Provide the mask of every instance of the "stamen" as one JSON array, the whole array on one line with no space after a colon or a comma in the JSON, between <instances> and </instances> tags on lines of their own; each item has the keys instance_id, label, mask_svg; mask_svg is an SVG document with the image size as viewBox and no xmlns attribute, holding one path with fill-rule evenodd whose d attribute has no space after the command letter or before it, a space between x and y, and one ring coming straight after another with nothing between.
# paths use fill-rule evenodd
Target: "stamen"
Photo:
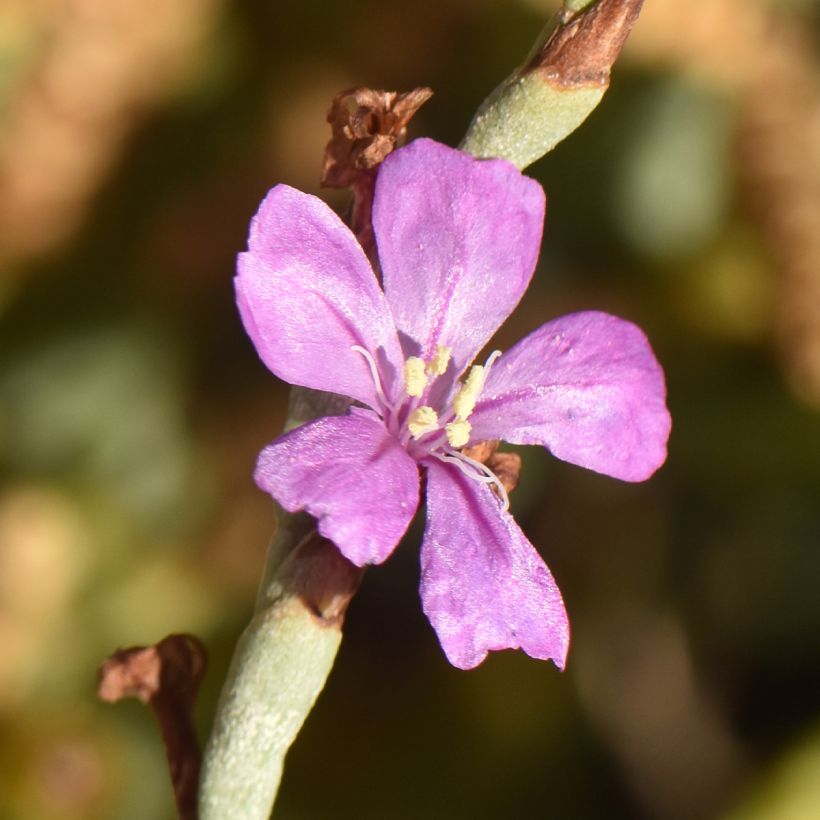
<instances>
[{"instance_id":1,"label":"stamen","mask_svg":"<svg viewBox=\"0 0 820 820\"><path fill-rule=\"evenodd\" d=\"M445 373L450 360L452 348L439 344L436 346L436 352L434 356L427 365L427 372L432 375L439 376Z\"/></svg>"},{"instance_id":2,"label":"stamen","mask_svg":"<svg viewBox=\"0 0 820 820\"><path fill-rule=\"evenodd\" d=\"M441 461L455 466L466 476L472 480L482 483L492 483L492 479L484 474L477 474L474 469L460 457L460 454L456 453L449 455L445 453L437 452L431 454Z\"/></svg>"},{"instance_id":3,"label":"stamen","mask_svg":"<svg viewBox=\"0 0 820 820\"><path fill-rule=\"evenodd\" d=\"M484 366L478 365L472 367L465 381L454 397L453 404L454 411L458 420L463 421L467 419L474 408L483 385L485 376L484 372L485 370Z\"/></svg>"},{"instance_id":4,"label":"stamen","mask_svg":"<svg viewBox=\"0 0 820 820\"><path fill-rule=\"evenodd\" d=\"M434 409L428 406L421 406L412 411L408 419L407 426L413 438L418 439L423 436L438 429L438 416Z\"/></svg>"},{"instance_id":5,"label":"stamen","mask_svg":"<svg viewBox=\"0 0 820 820\"><path fill-rule=\"evenodd\" d=\"M408 396L417 397L421 396L427 384L427 376L425 373L425 364L422 358L416 357L410 357L405 361L404 370L405 388Z\"/></svg>"},{"instance_id":6,"label":"stamen","mask_svg":"<svg viewBox=\"0 0 820 820\"><path fill-rule=\"evenodd\" d=\"M502 503L503 511L509 511L509 496L499 478L485 465L461 453L432 453L441 461L452 464L456 467L466 476L481 483L494 485Z\"/></svg>"},{"instance_id":7,"label":"stamen","mask_svg":"<svg viewBox=\"0 0 820 820\"><path fill-rule=\"evenodd\" d=\"M369 366L377 395L385 408L389 404L384 393L381 385L381 381L375 361L369 351L358 345L353 345L350 349L362 354Z\"/></svg>"},{"instance_id":8,"label":"stamen","mask_svg":"<svg viewBox=\"0 0 820 820\"><path fill-rule=\"evenodd\" d=\"M459 418L457 421L451 422L445 425L445 429L448 442L452 447L457 449L466 445L469 439L471 430L471 426L469 422Z\"/></svg>"},{"instance_id":9,"label":"stamen","mask_svg":"<svg viewBox=\"0 0 820 820\"><path fill-rule=\"evenodd\" d=\"M453 453L452 455L457 458L466 462L482 473L485 478L480 480L485 482L494 484L499 494L505 511L509 510L509 497L507 492L501 481L491 469L484 464L473 459L461 453Z\"/></svg>"},{"instance_id":10,"label":"stamen","mask_svg":"<svg viewBox=\"0 0 820 820\"><path fill-rule=\"evenodd\" d=\"M491 368L495 361L502 355L502 351L498 350L494 350L490 355L484 365L484 380L486 383L486 379L489 374Z\"/></svg>"}]
</instances>

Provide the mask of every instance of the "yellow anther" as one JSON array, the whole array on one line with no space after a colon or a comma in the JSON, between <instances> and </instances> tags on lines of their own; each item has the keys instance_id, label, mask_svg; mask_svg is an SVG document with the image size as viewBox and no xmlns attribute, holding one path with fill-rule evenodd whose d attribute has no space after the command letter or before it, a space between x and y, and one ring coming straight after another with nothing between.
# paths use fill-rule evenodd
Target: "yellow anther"
<instances>
[{"instance_id":1,"label":"yellow anther","mask_svg":"<svg viewBox=\"0 0 820 820\"><path fill-rule=\"evenodd\" d=\"M436 412L430 406L420 406L410 414L407 425L410 432L413 438L417 439L428 433L435 431L438 427L438 417Z\"/></svg>"},{"instance_id":2,"label":"yellow anther","mask_svg":"<svg viewBox=\"0 0 820 820\"><path fill-rule=\"evenodd\" d=\"M472 412L474 408L484 383L484 366L478 365L472 367L464 383L456 394L453 401L453 409L459 422L467 419Z\"/></svg>"},{"instance_id":3,"label":"yellow anther","mask_svg":"<svg viewBox=\"0 0 820 820\"><path fill-rule=\"evenodd\" d=\"M434 356L427 365L427 372L432 375L439 376L445 373L450 360L452 349L444 345L438 344Z\"/></svg>"},{"instance_id":4,"label":"yellow anther","mask_svg":"<svg viewBox=\"0 0 820 820\"><path fill-rule=\"evenodd\" d=\"M404 375L406 392L409 396L416 397L421 396L427 384L427 376L425 373L425 363L420 357L409 357L406 361L404 367Z\"/></svg>"},{"instance_id":5,"label":"yellow anther","mask_svg":"<svg viewBox=\"0 0 820 820\"><path fill-rule=\"evenodd\" d=\"M470 436L471 426L469 422L465 420L458 420L445 425L445 429L448 441L451 446L455 448L460 448L467 444Z\"/></svg>"}]
</instances>

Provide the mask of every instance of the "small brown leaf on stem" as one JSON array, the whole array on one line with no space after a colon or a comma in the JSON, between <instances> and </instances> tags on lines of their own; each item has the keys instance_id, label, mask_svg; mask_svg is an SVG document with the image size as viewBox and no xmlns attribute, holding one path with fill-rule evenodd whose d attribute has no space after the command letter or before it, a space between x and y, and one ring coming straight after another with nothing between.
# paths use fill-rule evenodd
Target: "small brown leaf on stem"
<instances>
[{"instance_id":1,"label":"small brown leaf on stem","mask_svg":"<svg viewBox=\"0 0 820 820\"><path fill-rule=\"evenodd\" d=\"M154 646L131 648L117 651L100 667L98 695L104 701L113 703L127 697L135 697L150 706L160 726L170 770L180 820L197 820L197 793L200 764L200 751L192 719L192 711L197 691L205 670L206 654L201 642L192 635L180 634L168 636Z\"/></svg>"},{"instance_id":2,"label":"small brown leaf on stem","mask_svg":"<svg viewBox=\"0 0 820 820\"><path fill-rule=\"evenodd\" d=\"M418 88L406 93L380 91L367 88L356 88L342 92L335 97L327 116L333 134L326 147L321 182L325 187L352 188L354 196L351 227L367 254L375 261L375 245L371 224L371 211L376 172L380 163L405 139L408 122L433 93L430 88Z\"/></svg>"},{"instance_id":3,"label":"small brown leaf on stem","mask_svg":"<svg viewBox=\"0 0 820 820\"><path fill-rule=\"evenodd\" d=\"M611 69L641 11L643 0L599 0L582 11L569 17L565 22L557 27L521 73L539 72L550 85L558 89L570 89L589 86L608 87Z\"/></svg>"}]
</instances>

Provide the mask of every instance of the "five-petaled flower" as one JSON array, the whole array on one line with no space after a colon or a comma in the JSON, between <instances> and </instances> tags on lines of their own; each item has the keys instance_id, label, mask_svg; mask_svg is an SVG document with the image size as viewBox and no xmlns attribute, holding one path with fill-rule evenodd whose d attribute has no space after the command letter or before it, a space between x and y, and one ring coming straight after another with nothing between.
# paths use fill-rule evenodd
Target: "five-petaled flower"
<instances>
[{"instance_id":1,"label":"five-petaled flower","mask_svg":"<svg viewBox=\"0 0 820 820\"><path fill-rule=\"evenodd\" d=\"M546 446L557 458L627 481L646 480L664 461L670 425L663 374L642 331L631 323L600 312L580 312L548 322L503 354L493 353L482 366L470 363L521 299L537 263L546 201L540 185L503 160L480 160L422 138L391 154L379 170L372 219L384 284L383 291L353 234L321 200L280 184L269 192L252 223L248 251L240 255L235 289L244 325L265 365L288 383L350 396L355 402L346 415L320 418L283 435L261 452L254 479L288 511L305 510L317 518L319 530L355 565L378 564L390 556L419 507L420 467L425 470L427 518L421 553L421 599L449 661L460 669L476 667L490 650L519 647L532 656L564 664L568 646L568 622L561 595L548 568L507 511L505 492L492 472L460 451L465 445L491 439Z\"/></svg>"}]
</instances>

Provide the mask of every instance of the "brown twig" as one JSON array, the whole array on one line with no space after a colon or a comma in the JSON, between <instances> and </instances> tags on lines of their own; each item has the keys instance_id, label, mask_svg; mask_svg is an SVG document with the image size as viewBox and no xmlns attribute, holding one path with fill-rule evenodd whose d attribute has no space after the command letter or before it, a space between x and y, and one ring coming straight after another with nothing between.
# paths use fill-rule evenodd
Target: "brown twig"
<instances>
[{"instance_id":1,"label":"brown twig","mask_svg":"<svg viewBox=\"0 0 820 820\"><path fill-rule=\"evenodd\" d=\"M109 657L100 668L98 695L104 701L113 703L128 697L135 697L150 706L159 724L166 751L178 814L180 820L197 820L197 795L201 757L197 736L193 725L192 712L197 691L206 667L206 653L200 641L192 635L180 634L166 637L156 645L118 650Z\"/></svg>"}]
</instances>

